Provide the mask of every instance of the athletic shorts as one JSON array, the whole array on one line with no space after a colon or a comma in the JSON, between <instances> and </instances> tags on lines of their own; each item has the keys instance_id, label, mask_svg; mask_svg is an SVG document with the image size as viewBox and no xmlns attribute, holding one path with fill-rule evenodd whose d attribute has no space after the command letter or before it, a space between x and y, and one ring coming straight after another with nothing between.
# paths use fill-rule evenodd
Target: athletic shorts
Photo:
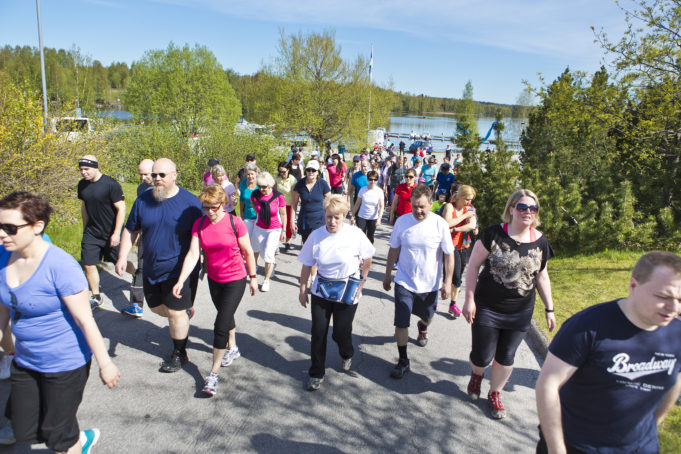
<instances>
[{"instance_id":1,"label":"athletic shorts","mask_svg":"<svg viewBox=\"0 0 681 454\"><path fill-rule=\"evenodd\" d=\"M192 273L187 279L182 287L181 298L176 298L172 293L172 288L177 282L177 278L173 278L153 284L145 278L143 286L145 298L149 307L152 308L164 305L169 309L178 311L188 309L192 307L198 282L198 274Z\"/></svg>"},{"instance_id":2,"label":"athletic shorts","mask_svg":"<svg viewBox=\"0 0 681 454\"><path fill-rule=\"evenodd\" d=\"M119 246L111 247L108 244L103 246L89 243L81 243L81 265L88 266L97 265L103 261L107 261L113 263L117 262L119 254Z\"/></svg>"},{"instance_id":3,"label":"athletic shorts","mask_svg":"<svg viewBox=\"0 0 681 454\"><path fill-rule=\"evenodd\" d=\"M254 241L251 242L254 243L254 253L259 253L265 263L275 263L275 255L281 236L282 230L281 228L271 229L264 229L256 225L253 233Z\"/></svg>"},{"instance_id":4,"label":"athletic shorts","mask_svg":"<svg viewBox=\"0 0 681 454\"><path fill-rule=\"evenodd\" d=\"M411 313L421 318L424 322L428 322L433 316L437 307L437 290L425 293L415 293L408 290L395 282L395 311L394 326L398 328L408 328L410 324Z\"/></svg>"},{"instance_id":5,"label":"athletic shorts","mask_svg":"<svg viewBox=\"0 0 681 454\"><path fill-rule=\"evenodd\" d=\"M58 452L66 451L79 441L80 431L76 415L82 399L84 389L88 379L91 361L74 370L56 373L43 373L21 367L13 361L11 367L11 391L6 413L11 422L17 443L27 443L32 444L44 442L48 448Z\"/></svg>"}]
</instances>

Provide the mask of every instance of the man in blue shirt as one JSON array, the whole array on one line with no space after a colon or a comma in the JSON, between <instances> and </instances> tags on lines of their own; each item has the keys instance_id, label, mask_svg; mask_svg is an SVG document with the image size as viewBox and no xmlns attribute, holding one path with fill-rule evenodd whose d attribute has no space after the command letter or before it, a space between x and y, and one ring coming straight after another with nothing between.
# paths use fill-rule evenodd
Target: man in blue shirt
<instances>
[{"instance_id":1,"label":"man in blue shirt","mask_svg":"<svg viewBox=\"0 0 681 454\"><path fill-rule=\"evenodd\" d=\"M679 375L681 367L681 321L677 318L681 310L681 258L673 253L656 251L643 255L634 266L627 298L600 304L585 309L565 322L549 347L549 352L536 384L537 407L540 424L540 439L536 453L563 453L567 452L610 453L623 452L656 453L660 450L656 429L677 400L681 386Z\"/></svg>"},{"instance_id":2,"label":"man in blue shirt","mask_svg":"<svg viewBox=\"0 0 681 454\"><path fill-rule=\"evenodd\" d=\"M366 176L370 168L368 159L362 159L360 162L360 170L354 173L351 180L350 186L352 205L353 207L355 203L360 189L368 185L368 180Z\"/></svg>"},{"instance_id":3,"label":"man in blue shirt","mask_svg":"<svg viewBox=\"0 0 681 454\"><path fill-rule=\"evenodd\" d=\"M180 299L173 297L172 289L176 282L191 240L191 230L194 223L202 214L202 207L197 197L176 185L177 172L175 164L170 159L162 158L155 162L152 170L153 188L141 194L134 203L121 238L120 254L116 266L116 271L121 277L126 268L128 254L137 235L142 232L143 256L143 284L144 296L150 309L157 314L168 318L170 335L174 346L172 355L161 367L161 372L177 372L188 360L186 349L189 327L189 320L193 314L193 302L198 284L198 267L186 282Z\"/></svg>"},{"instance_id":4,"label":"man in blue shirt","mask_svg":"<svg viewBox=\"0 0 681 454\"><path fill-rule=\"evenodd\" d=\"M439 191L449 193L452 185L454 184L456 180L455 175L451 172L450 168L450 164L445 162L441 165L440 172L438 172L433 190L433 193L437 193Z\"/></svg>"}]
</instances>

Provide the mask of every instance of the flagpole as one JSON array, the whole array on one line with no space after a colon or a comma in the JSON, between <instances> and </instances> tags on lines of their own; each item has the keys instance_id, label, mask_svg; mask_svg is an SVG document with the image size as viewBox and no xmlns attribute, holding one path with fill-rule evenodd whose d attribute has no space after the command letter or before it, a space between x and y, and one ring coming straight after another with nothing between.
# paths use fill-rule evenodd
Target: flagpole
<instances>
[{"instance_id":1,"label":"flagpole","mask_svg":"<svg viewBox=\"0 0 681 454\"><path fill-rule=\"evenodd\" d=\"M371 47L371 55L369 65L369 99L368 120L368 130L370 130L371 110L371 103L372 81L373 59L373 44Z\"/></svg>"}]
</instances>

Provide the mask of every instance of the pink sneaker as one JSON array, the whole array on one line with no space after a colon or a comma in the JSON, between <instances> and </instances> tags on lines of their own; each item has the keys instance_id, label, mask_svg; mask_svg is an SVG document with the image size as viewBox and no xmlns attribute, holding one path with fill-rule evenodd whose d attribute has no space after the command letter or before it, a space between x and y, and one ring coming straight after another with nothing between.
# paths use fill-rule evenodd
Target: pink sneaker
<instances>
[{"instance_id":1,"label":"pink sneaker","mask_svg":"<svg viewBox=\"0 0 681 454\"><path fill-rule=\"evenodd\" d=\"M449 314L455 319L459 317L462 313L462 312L458 307L455 302L451 302L450 306L449 307Z\"/></svg>"}]
</instances>

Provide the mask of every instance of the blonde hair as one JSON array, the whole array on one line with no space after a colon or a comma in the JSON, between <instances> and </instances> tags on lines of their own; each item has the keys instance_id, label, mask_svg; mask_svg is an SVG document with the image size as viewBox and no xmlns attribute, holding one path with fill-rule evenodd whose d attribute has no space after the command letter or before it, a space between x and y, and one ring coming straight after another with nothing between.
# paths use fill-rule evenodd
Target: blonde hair
<instances>
[{"instance_id":1,"label":"blonde hair","mask_svg":"<svg viewBox=\"0 0 681 454\"><path fill-rule=\"evenodd\" d=\"M219 164L218 164L211 167L210 171L211 179L212 177L214 181L218 175L227 175L223 166Z\"/></svg>"},{"instance_id":2,"label":"blonde hair","mask_svg":"<svg viewBox=\"0 0 681 454\"><path fill-rule=\"evenodd\" d=\"M463 199L468 198L475 199L476 195L476 191L475 190L472 186L468 185L460 185L457 190L456 195L456 199Z\"/></svg>"},{"instance_id":3,"label":"blonde hair","mask_svg":"<svg viewBox=\"0 0 681 454\"><path fill-rule=\"evenodd\" d=\"M525 189L519 189L514 192L508 199L503 212L502 216L502 220L507 223L509 223L512 221L512 217L510 213L510 208L514 207L521 198L525 197L529 197L533 199L539 209L540 205L538 198L532 191ZM531 226L536 228L541 224L539 216L539 210L538 210L534 217L533 221Z\"/></svg>"},{"instance_id":4,"label":"blonde hair","mask_svg":"<svg viewBox=\"0 0 681 454\"><path fill-rule=\"evenodd\" d=\"M265 171L264 171L260 173L259 173L256 178L256 184L259 186L265 186L274 187L275 183L274 179L270 173Z\"/></svg>"},{"instance_id":5,"label":"blonde hair","mask_svg":"<svg viewBox=\"0 0 681 454\"><path fill-rule=\"evenodd\" d=\"M329 210L335 214L343 213L347 213L350 209L350 205L345 196L338 194L333 194L325 198L323 206L324 210L325 211Z\"/></svg>"},{"instance_id":6,"label":"blonde hair","mask_svg":"<svg viewBox=\"0 0 681 454\"><path fill-rule=\"evenodd\" d=\"M221 185L214 183L207 186L203 189L201 193L198 197L199 201L203 204L213 205L224 204L226 201L226 194L224 190Z\"/></svg>"}]
</instances>

